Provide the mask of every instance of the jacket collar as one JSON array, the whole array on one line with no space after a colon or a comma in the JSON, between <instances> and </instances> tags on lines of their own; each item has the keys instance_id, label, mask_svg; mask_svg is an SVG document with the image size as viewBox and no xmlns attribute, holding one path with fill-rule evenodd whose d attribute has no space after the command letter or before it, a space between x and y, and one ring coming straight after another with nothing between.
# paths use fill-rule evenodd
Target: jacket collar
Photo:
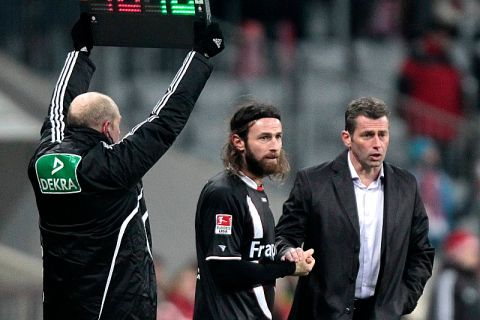
<instances>
[{"instance_id":1,"label":"jacket collar","mask_svg":"<svg viewBox=\"0 0 480 320\"><path fill-rule=\"evenodd\" d=\"M359 229L359 222L357 210L353 183L348 164L348 150L344 150L332 163L331 169L335 172L333 178L333 182L336 193L339 199L340 204L344 212L348 218L352 225L358 236L358 238L360 234Z\"/></svg>"},{"instance_id":2,"label":"jacket collar","mask_svg":"<svg viewBox=\"0 0 480 320\"><path fill-rule=\"evenodd\" d=\"M66 132L68 137L69 134L76 139L81 141L89 145L94 145L101 141L109 144L111 143L106 136L94 129L88 127L80 126L69 125Z\"/></svg>"},{"instance_id":3,"label":"jacket collar","mask_svg":"<svg viewBox=\"0 0 480 320\"><path fill-rule=\"evenodd\" d=\"M348 164L348 150L344 150L332 163L331 168L335 173L333 177L333 183L341 205L348 218L358 235L359 235L359 224L354 187L352 182L352 178ZM394 227L398 222L399 217L395 214L401 190L398 190L398 184L397 177L393 174L393 169L388 163L384 162L383 164L384 184L384 190L385 194L384 201L384 234L387 238L386 240L393 235Z\"/></svg>"}]
</instances>

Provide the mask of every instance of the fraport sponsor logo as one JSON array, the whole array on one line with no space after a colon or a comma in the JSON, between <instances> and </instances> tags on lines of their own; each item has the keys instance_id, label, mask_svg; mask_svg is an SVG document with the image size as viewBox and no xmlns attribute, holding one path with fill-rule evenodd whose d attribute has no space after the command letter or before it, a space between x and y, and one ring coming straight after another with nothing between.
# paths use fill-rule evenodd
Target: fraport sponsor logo
<instances>
[{"instance_id":1,"label":"fraport sponsor logo","mask_svg":"<svg viewBox=\"0 0 480 320\"><path fill-rule=\"evenodd\" d=\"M77 167L81 160L80 156L72 154L48 154L40 157L36 162L35 167L40 189L43 194L62 194L77 193L81 191L81 188L77 176Z\"/></svg>"},{"instance_id":2,"label":"fraport sponsor logo","mask_svg":"<svg viewBox=\"0 0 480 320\"><path fill-rule=\"evenodd\" d=\"M264 257L273 260L276 254L276 248L275 244L263 244L262 245L260 241L253 240L251 244L249 255L250 258L254 258L258 259Z\"/></svg>"}]
</instances>

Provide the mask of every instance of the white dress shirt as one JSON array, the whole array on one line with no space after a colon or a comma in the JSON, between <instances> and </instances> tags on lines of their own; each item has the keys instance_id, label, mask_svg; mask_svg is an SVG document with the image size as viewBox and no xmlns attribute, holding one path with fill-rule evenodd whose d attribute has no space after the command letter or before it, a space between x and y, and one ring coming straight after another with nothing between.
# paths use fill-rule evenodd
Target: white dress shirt
<instances>
[{"instance_id":1,"label":"white dress shirt","mask_svg":"<svg viewBox=\"0 0 480 320\"><path fill-rule=\"evenodd\" d=\"M370 297L374 295L380 267L384 201L384 187L381 179L384 175L383 164L378 179L374 181L367 187L361 181L351 161L349 151L348 156L348 163L354 185L360 230L360 243L359 260L360 264L356 280L355 297L362 299Z\"/></svg>"}]
</instances>

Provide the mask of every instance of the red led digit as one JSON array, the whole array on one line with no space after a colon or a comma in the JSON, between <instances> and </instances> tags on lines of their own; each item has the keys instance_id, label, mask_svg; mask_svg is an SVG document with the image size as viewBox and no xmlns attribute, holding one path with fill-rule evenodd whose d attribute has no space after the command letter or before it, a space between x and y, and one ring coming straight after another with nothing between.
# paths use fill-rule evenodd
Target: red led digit
<instances>
[{"instance_id":1,"label":"red led digit","mask_svg":"<svg viewBox=\"0 0 480 320\"><path fill-rule=\"evenodd\" d=\"M125 0L117 0L117 5L119 13L120 12L139 13L143 12L142 11L141 6L141 1L139 0L134 0L134 3L125 3Z\"/></svg>"},{"instance_id":2,"label":"red led digit","mask_svg":"<svg viewBox=\"0 0 480 320\"><path fill-rule=\"evenodd\" d=\"M114 9L113 0L91 0L90 2L89 0L90 6L91 13L92 12L114 12Z\"/></svg>"}]
</instances>

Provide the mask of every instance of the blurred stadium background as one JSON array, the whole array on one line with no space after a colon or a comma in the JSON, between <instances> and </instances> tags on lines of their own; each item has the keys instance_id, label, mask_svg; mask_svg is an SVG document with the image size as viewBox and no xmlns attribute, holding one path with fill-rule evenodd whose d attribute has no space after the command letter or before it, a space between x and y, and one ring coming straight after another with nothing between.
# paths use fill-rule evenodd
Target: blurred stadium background
<instances>
[{"instance_id":1,"label":"blurred stadium background","mask_svg":"<svg viewBox=\"0 0 480 320\"><path fill-rule=\"evenodd\" d=\"M144 179L147 202L149 207L155 253L162 258L166 280L194 257L194 216L197 197L206 179L221 169L220 152L226 137L227 123L237 101L248 94L277 105L283 113L286 149L293 165L291 178L281 185L269 183L267 191L271 198L276 218L281 212L281 206L288 194L295 170L332 159L343 148L340 138L346 104L355 97L372 95L385 100L392 110L391 141L388 160L403 167L412 168L412 131L400 108L401 102L414 99L406 94L399 79L402 67L416 41L434 24L440 23L449 27L449 55L453 66L461 75L461 112L453 117L430 105L417 104L418 111L457 129L454 138L441 144L442 168L451 179L454 203L448 220L449 226L468 225L478 233L478 188L480 177L478 141L478 59L480 52L479 2L474 0L298 0L284 1L260 0L211 0L214 17L221 23L226 39L226 51L215 58L215 70L200 98L187 126L173 147ZM37 142L41 123L47 111L49 99L66 54L72 48L69 31L79 14L78 2L74 0L3 0L0 5L0 204L0 319L41 319L41 253L35 201L26 173L27 163ZM95 47L91 57L98 67L90 90L104 92L116 100L123 116L123 133L145 118L166 89L185 55L184 50ZM425 319L429 287L411 319Z\"/></svg>"}]
</instances>

